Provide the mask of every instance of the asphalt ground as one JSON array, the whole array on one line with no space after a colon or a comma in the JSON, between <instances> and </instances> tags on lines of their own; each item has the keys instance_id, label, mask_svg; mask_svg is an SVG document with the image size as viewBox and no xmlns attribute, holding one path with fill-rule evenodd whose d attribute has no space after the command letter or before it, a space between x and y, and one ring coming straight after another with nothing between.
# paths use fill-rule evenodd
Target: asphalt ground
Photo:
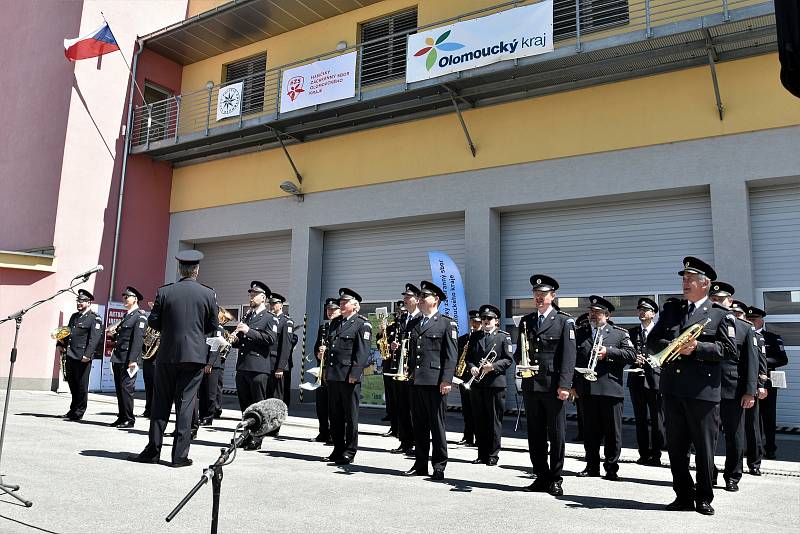
<instances>
[{"instance_id":1,"label":"asphalt ground","mask_svg":"<svg viewBox=\"0 0 800 534\"><path fill-rule=\"evenodd\" d=\"M568 443L563 498L518 491L531 482L524 428L513 434L514 417L508 417L499 466L471 465L476 449L454 445L461 437L460 413L448 415L450 460L443 481L401 476L413 461L387 452L398 444L396 439L379 435L388 429L379 423L384 411L363 408L358 453L352 465L340 467L319 462L331 448L308 440L318 433L312 405L293 405L278 438L266 438L260 451L239 451L232 463L223 470L219 532L401 532L445 530L449 532L567 531L572 532L794 532L800 519L800 464L785 458L798 447L794 437L781 436L777 461L764 460L762 477L745 474L738 493L715 490L716 516L708 517L692 512L666 512L663 507L674 498L669 468L643 467L632 462L639 456L635 449L624 448L619 482L574 477L584 466L582 444ZM21 485L19 494L35 503L28 509L7 495L0 495L0 533L59 532L203 533L211 530L211 483L203 487L170 524L164 518L192 487L230 439L240 415L233 398L227 398L223 418L201 429L189 452L195 465L175 470L165 462L153 466L126 462L126 454L140 452L147 442L148 420L139 417L133 429L121 430L105 426L117 415L114 396L92 394L83 422L64 422L57 416L67 411L69 395L46 392L13 391L0 471L4 482ZM169 460L171 439L167 437L161 459ZM141 413L144 401L136 400L136 413Z\"/></svg>"}]
</instances>

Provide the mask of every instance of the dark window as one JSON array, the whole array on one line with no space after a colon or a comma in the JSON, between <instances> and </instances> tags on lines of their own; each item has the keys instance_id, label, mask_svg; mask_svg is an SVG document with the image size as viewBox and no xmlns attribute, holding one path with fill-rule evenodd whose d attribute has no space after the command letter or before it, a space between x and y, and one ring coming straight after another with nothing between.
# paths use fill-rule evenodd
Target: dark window
<instances>
[{"instance_id":1,"label":"dark window","mask_svg":"<svg viewBox=\"0 0 800 534\"><path fill-rule=\"evenodd\" d=\"M266 58L266 54L261 54L229 64L225 68L225 74L222 86L232 83L243 81L243 97L241 110L243 114L262 112L264 105Z\"/></svg>"},{"instance_id":2,"label":"dark window","mask_svg":"<svg viewBox=\"0 0 800 534\"><path fill-rule=\"evenodd\" d=\"M405 76L406 66L407 34L395 35L397 33L415 29L417 25L417 9L413 9L361 24L360 43L370 43L362 46L361 66L360 73L362 85L378 83L394 78Z\"/></svg>"},{"instance_id":3,"label":"dark window","mask_svg":"<svg viewBox=\"0 0 800 534\"><path fill-rule=\"evenodd\" d=\"M770 322L768 316L765 320L766 330L772 332L781 336L785 346L791 346L793 347L800 346L800 323L794 322Z\"/></svg>"},{"instance_id":4,"label":"dark window","mask_svg":"<svg viewBox=\"0 0 800 534\"><path fill-rule=\"evenodd\" d=\"M628 0L579 0L580 8L580 24L581 34L597 31L613 26L623 25L629 22ZM557 40L575 37L576 33L576 0L555 0L553 9L554 37Z\"/></svg>"},{"instance_id":5,"label":"dark window","mask_svg":"<svg viewBox=\"0 0 800 534\"><path fill-rule=\"evenodd\" d=\"M144 99L144 106L140 108L138 127L137 145L162 140L170 133L170 122L175 116L175 102L170 92L145 82L143 93ZM174 135L174 123L171 130Z\"/></svg>"},{"instance_id":6,"label":"dark window","mask_svg":"<svg viewBox=\"0 0 800 534\"><path fill-rule=\"evenodd\" d=\"M782 314L800 314L800 291L794 291L789 290L785 291L768 291L763 293L765 306L765 310L769 315Z\"/></svg>"}]
</instances>

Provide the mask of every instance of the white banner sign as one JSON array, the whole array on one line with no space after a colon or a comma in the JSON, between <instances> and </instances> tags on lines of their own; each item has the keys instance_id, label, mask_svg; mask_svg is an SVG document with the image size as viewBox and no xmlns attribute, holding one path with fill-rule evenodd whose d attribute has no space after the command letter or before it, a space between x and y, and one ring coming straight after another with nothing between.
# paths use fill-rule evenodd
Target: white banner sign
<instances>
[{"instance_id":1,"label":"white banner sign","mask_svg":"<svg viewBox=\"0 0 800 534\"><path fill-rule=\"evenodd\" d=\"M433 78L455 72L467 70L501 61L535 55L553 51L553 0L546 0L536 4L512 9L499 13L414 34L408 36L408 43L406 76L407 82L414 82Z\"/></svg>"},{"instance_id":2,"label":"white banner sign","mask_svg":"<svg viewBox=\"0 0 800 534\"><path fill-rule=\"evenodd\" d=\"M282 81L282 91L279 112L283 113L319 104L354 97L355 91L356 51L326 60L316 62L287 70L283 72Z\"/></svg>"},{"instance_id":3,"label":"white banner sign","mask_svg":"<svg viewBox=\"0 0 800 534\"><path fill-rule=\"evenodd\" d=\"M243 82L239 82L220 88L218 93L217 112L217 121L241 115L241 107L243 96Z\"/></svg>"}]
</instances>

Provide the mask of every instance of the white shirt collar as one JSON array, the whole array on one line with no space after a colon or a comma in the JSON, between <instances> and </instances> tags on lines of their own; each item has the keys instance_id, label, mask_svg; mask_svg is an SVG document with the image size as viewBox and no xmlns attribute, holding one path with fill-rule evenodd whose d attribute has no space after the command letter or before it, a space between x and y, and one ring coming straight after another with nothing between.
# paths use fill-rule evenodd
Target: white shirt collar
<instances>
[{"instance_id":1,"label":"white shirt collar","mask_svg":"<svg viewBox=\"0 0 800 534\"><path fill-rule=\"evenodd\" d=\"M707 296L693 303L695 306L695 308L696 310L700 308L708 299L708 297ZM690 303L693 301L689 301Z\"/></svg>"},{"instance_id":2,"label":"white shirt collar","mask_svg":"<svg viewBox=\"0 0 800 534\"><path fill-rule=\"evenodd\" d=\"M552 312L554 308L553 309L552 305L548 307L548 308L544 314L539 313L537 308L537 316L541 316L542 315L547 316ZM538 317L537 318L538 320Z\"/></svg>"},{"instance_id":3,"label":"white shirt collar","mask_svg":"<svg viewBox=\"0 0 800 534\"><path fill-rule=\"evenodd\" d=\"M342 316L345 321L350 319L358 313L354 311L353 313L348 316Z\"/></svg>"}]
</instances>

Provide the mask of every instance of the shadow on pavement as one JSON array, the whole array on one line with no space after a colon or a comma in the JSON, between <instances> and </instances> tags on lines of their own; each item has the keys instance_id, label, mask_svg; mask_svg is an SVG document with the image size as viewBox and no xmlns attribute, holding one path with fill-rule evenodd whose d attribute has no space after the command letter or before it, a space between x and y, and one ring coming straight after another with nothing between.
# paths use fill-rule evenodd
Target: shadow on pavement
<instances>
[{"instance_id":1,"label":"shadow on pavement","mask_svg":"<svg viewBox=\"0 0 800 534\"><path fill-rule=\"evenodd\" d=\"M44 532L52 534L58 534L52 531L21 521L2 515L0 515L0 518L22 525L29 528L34 529L40 532Z\"/></svg>"},{"instance_id":2,"label":"shadow on pavement","mask_svg":"<svg viewBox=\"0 0 800 534\"><path fill-rule=\"evenodd\" d=\"M561 497L557 497L558 500L565 501L566 507L571 508L602 509L652 510L665 510L666 504L656 503L652 503L630 500L592 496L586 496L566 495Z\"/></svg>"}]
</instances>

